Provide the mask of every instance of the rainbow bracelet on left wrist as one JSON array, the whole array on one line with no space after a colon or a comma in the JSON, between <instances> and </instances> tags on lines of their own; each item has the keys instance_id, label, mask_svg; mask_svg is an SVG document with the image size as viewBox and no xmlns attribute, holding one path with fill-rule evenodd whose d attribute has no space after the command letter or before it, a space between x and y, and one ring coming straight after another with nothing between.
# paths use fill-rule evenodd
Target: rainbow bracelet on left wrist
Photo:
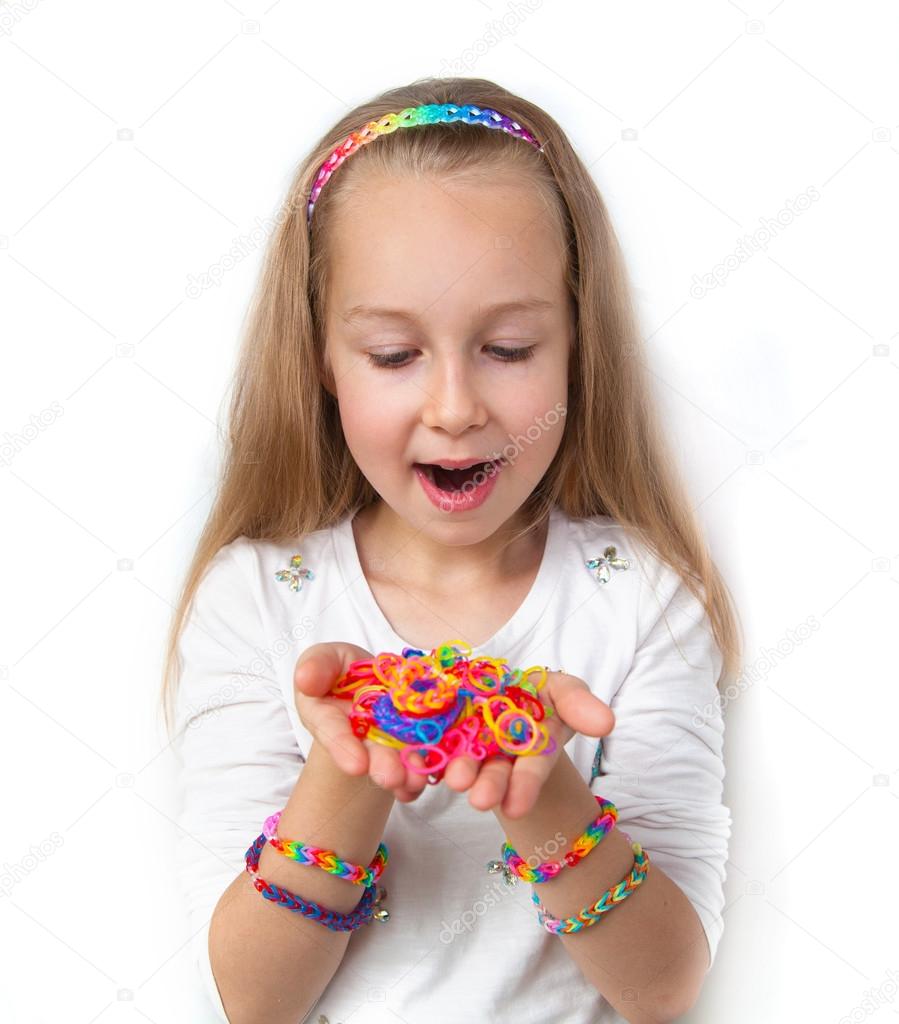
<instances>
[{"instance_id":1,"label":"rainbow bracelet on left wrist","mask_svg":"<svg viewBox=\"0 0 899 1024\"><path fill-rule=\"evenodd\" d=\"M514 849L508 842L504 842L502 849L502 861L490 861L487 867L489 873L502 872L507 885L514 886L519 878L533 884L543 883L555 877L565 868L577 865L605 836L614 826L617 820L618 812L614 804L599 796L594 796L600 808L597 817L573 843L572 848L561 860L547 860L532 866L523 858Z\"/></svg>"},{"instance_id":2,"label":"rainbow bracelet on left wrist","mask_svg":"<svg viewBox=\"0 0 899 1024\"><path fill-rule=\"evenodd\" d=\"M600 898L572 917L558 918L551 914L537 897L536 892L532 892L532 901L538 909L538 921L546 931L555 934L570 934L591 926L598 922L603 916L630 896L644 881L649 869L649 858L639 842L631 842L631 848L634 855L633 866L628 876L604 892Z\"/></svg>"}]
</instances>

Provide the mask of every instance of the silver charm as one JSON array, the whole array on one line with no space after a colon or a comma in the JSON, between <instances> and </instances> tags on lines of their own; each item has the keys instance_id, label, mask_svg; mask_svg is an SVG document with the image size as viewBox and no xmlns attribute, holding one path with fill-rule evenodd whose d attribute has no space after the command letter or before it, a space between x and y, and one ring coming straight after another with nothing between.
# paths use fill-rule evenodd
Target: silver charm
<instances>
[{"instance_id":1,"label":"silver charm","mask_svg":"<svg viewBox=\"0 0 899 1024\"><path fill-rule=\"evenodd\" d=\"M594 577L599 583L608 583L612 576L612 570L627 570L630 566L630 559L617 557L615 545L605 547L602 557L592 558L585 562L586 567L591 570L595 570Z\"/></svg>"},{"instance_id":2,"label":"silver charm","mask_svg":"<svg viewBox=\"0 0 899 1024\"><path fill-rule=\"evenodd\" d=\"M494 860L487 863L487 872L493 874L502 873L504 882L508 887L513 888L518 882L518 876L505 865L503 861Z\"/></svg>"},{"instance_id":3,"label":"silver charm","mask_svg":"<svg viewBox=\"0 0 899 1024\"><path fill-rule=\"evenodd\" d=\"M316 577L313 571L305 568L300 568L302 561L302 556L299 554L292 556L290 568L279 570L274 574L277 581L288 581L290 589L295 592L302 589L304 579L312 580Z\"/></svg>"},{"instance_id":4,"label":"silver charm","mask_svg":"<svg viewBox=\"0 0 899 1024\"><path fill-rule=\"evenodd\" d=\"M386 889L380 888L376 888L376 898L373 905L376 908L373 913L373 919L380 923L389 921L390 917L390 911L385 907L381 906L382 901L386 898L388 894Z\"/></svg>"}]
</instances>

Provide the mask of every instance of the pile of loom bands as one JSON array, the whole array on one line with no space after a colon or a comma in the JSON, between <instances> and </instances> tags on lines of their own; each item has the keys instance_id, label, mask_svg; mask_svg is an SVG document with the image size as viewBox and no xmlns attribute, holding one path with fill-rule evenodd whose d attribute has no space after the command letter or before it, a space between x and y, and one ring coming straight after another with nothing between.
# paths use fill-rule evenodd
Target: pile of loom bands
<instances>
[{"instance_id":1,"label":"pile of loom bands","mask_svg":"<svg viewBox=\"0 0 899 1024\"><path fill-rule=\"evenodd\" d=\"M538 692L546 681L546 669L540 665L521 670L510 668L505 660L486 657L471 658L471 647L459 640L437 646L430 654L407 646L400 655L385 653L352 663L331 689L331 696L354 701L350 719L354 734L397 749L406 767L419 774L427 774L429 783L440 782L448 762L465 754L479 761L496 755L513 761L516 757L554 753L556 744L542 721L553 712L541 702ZM414 763L410 757L417 752L422 757L423 767Z\"/></svg>"}]
</instances>

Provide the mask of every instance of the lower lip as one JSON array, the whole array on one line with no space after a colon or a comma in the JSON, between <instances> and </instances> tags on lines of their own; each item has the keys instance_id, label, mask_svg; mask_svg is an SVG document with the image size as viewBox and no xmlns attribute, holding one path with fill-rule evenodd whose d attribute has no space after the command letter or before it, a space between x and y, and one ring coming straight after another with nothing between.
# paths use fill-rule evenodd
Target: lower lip
<instances>
[{"instance_id":1,"label":"lower lip","mask_svg":"<svg viewBox=\"0 0 899 1024\"><path fill-rule=\"evenodd\" d=\"M483 471L483 481L476 485L466 484L464 490L450 492L443 490L430 481L425 471L417 466L413 467L426 495L433 505L443 512L461 512L477 508L485 502L493 490L499 473L503 467L503 462L493 462L493 471Z\"/></svg>"}]
</instances>

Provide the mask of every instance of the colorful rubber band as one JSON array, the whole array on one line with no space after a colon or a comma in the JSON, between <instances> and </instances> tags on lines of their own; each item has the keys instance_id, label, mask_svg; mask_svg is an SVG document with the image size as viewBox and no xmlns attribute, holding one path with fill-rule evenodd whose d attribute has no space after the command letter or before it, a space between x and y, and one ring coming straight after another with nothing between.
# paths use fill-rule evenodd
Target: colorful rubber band
<instances>
[{"instance_id":1,"label":"colorful rubber band","mask_svg":"<svg viewBox=\"0 0 899 1024\"><path fill-rule=\"evenodd\" d=\"M554 712L539 699L539 691L547 679L547 668L535 665L523 670L512 669L504 659L471 658L471 648L460 639L435 647L429 654L407 646L400 655L385 653L351 664L331 688L331 696L354 701L349 718L354 735L397 749L407 769L428 776L429 784L439 782L449 761L465 755L479 761L494 757L515 761L515 757L553 754L557 744L544 723ZM411 756L418 752L424 764L413 764Z\"/></svg>"},{"instance_id":2,"label":"colorful rubber band","mask_svg":"<svg viewBox=\"0 0 899 1024\"><path fill-rule=\"evenodd\" d=\"M271 846L286 857L300 864L319 867L326 872L356 884L368 887L378 881L388 860L389 855L387 845L381 843L370 865L365 867L339 859L333 851L297 841L281 839L277 837L277 827L283 812L279 811L266 818L263 827L263 834Z\"/></svg>"},{"instance_id":3,"label":"colorful rubber band","mask_svg":"<svg viewBox=\"0 0 899 1024\"><path fill-rule=\"evenodd\" d=\"M576 932L593 925L612 909L632 894L644 881L649 869L649 858L639 842L633 842L631 846L634 856L633 866L629 876L609 889L593 904L582 909L576 916L564 918L556 918L547 911L535 893L532 893L532 901L538 908L538 921L549 932L556 934L567 934Z\"/></svg>"},{"instance_id":4,"label":"colorful rubber band","mask_svg":"<svg viewBox=\"0 0 899 1024\"><path fill-rule=\"evenodd\" d=\"M303 898L273 883L268 882L258 875L259 858L267 839L262 832L245 853L246 869L253 879L253 885L266 899L286 908L335 931L349 931L357 929L373 920L387 922L390 913L379 905L386 896L384 891L376 892L376 885L368 886L354 910L346 914L327 909L312 901Z\"/></svg>"},{"instance_id":5,"label":"colorful rubber band","mask_svg":"<svg viewBox=\"0 0 899 1024\"><path fill-rule=\"evenodd\" d=\"M514 849L508 842L504 842L502 848L502 863L497 867L498 862L491 862L487 869L493 871L502 870L507 881L511 875L533 884L543 883L557 876L564 868L575 866L594 849L615 825L618 815L616 806L600 796L594 797L599 805L599 815L573 843L571 850L567 852L561 860L547 860L532 867Z\"/></svg>"},{"instance_id":6,"label":"colorful rubber band","mask_svg":"<svg viewBox=\"0 0 899 1024\"><path fill-rule=\"evenodd\" d=\"M338 167L350 156L364 145L399 128L403 128L440 123L460 122L501 130L529 143L542 152L543 147L528 130L507 116L491 108L483 108L469 104L460 106L450 104L427 104L406 108L397 113L388 113L353 132L335 148L319 168L310 191L307 207L307 225L311 220L314 207L320 193Z\"/></svg>"}]
</instances>

